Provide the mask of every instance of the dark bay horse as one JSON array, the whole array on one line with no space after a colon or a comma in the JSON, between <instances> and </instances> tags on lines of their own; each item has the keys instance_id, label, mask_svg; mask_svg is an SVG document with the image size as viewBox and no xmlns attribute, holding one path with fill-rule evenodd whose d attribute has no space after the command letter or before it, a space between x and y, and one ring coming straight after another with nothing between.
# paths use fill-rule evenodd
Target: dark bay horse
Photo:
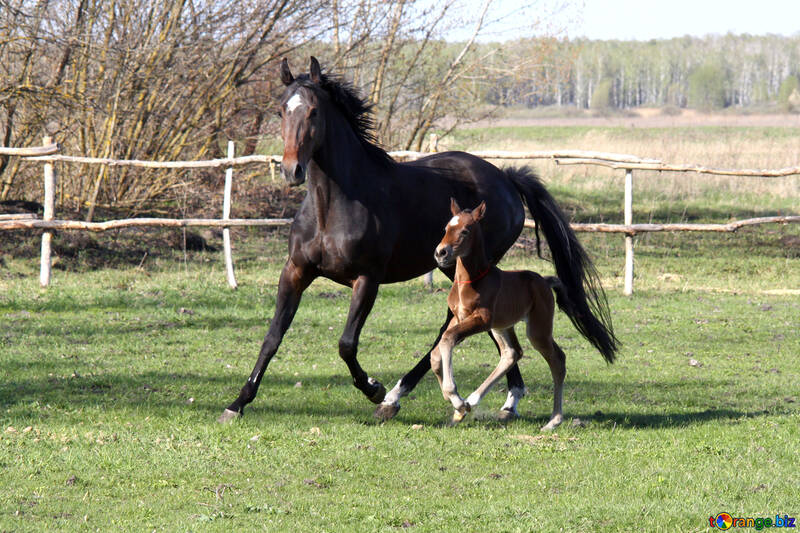
<instances>
[{"instance_id":1,"label":"dark bay horse","mask_svg":"<svg viewBox=\"0 0 800 533\"><path fill-rule=\"evenodd\" d=\"M552 430L562 422L563 385L566 372L566 356L553 338L553 328L555 301L552 290L556 292L559 307L572 318L576 308L569 299L557 277L544 277L532 271L504 271L490 263L485 253L484 238L480 222L486 215L486 204L482 201L474 210L462 210L455 199L451 199L451 218L445 229L445 234L433 255L441 268L456 267L452 288L448 296L448 307L454 316L431 355L431 366L440 384L443 396L453 405L454 411L450 424L456 425L475 407L490 389L522 356L522 350L514 329L515 323L526 321L526 335L533 346L547 360L554 383L553 411L549 421L541 430ZM452 348L466 338L489 330L501 351L500 362L482 384L465 400L458 394L452 366ZM603 353L607 360L613 354Z\"/></svg>"},{"instance_id":2,"label":"dark bay horse","mask_svg":"<svg viewBox=\"0 0 800 533\"><path fill-rule=\"evenodd\" d=\"M319 62L312 56L309 74L293 76L284 58L279 72L285 88L280 107L284 152L281 166L283 178L293 186L307 181L308 192L290 228L288 258L279 279L276 308L253 371L237 397L218 418L221 423L234 419L255 397L263 374L291 323L305 289L320 275L353 289L350 308L338 349L352 376L354 385L379 406L375 415L386 420L399 410L399 399L413 388L430 367L430 352L387 394L383 385L366 374L357 361L358 337L375 301L380 284L410 280L436 267L432 252L439 241L451 196L464 205L474 205L484 198L491 211L481 222L491 240L486 243L486 255L494 265L517 239L524 225L523 198L548 243L557 273L573 300L580 303L579 328L589 341L612 355L617 348L605 299L589 259L550 194L528 168L502 170L472 155L458 152L439 153L410 163L397 163L374 141L370 108L347 82L321 72ZM508 372L509 400L504 408L507 416L514 416L517 402L526 388L516 365ZM449 312L439 335L453 317ZM453 268L443 271L452 279Z\"/></svg>"}]
</instances>

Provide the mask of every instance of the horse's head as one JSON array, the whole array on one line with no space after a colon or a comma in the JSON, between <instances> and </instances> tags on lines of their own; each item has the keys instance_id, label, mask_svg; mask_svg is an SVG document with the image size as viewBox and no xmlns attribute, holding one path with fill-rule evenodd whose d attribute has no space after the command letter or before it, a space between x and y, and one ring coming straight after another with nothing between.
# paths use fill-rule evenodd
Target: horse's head
<instances>
[{"instance_id":1,"label":"horse's head","mask_svg":"<svg viewBox=\"0 0 800 533\"><path fill-rule=\"evenodd\" d=\"M316 58L311 57L310 71L308 75L301 75L295 78L290 71L287 59L282 60L280 71L281 79L286 88L280 104L281 132L284 143L284 149L281 167L283 177L291 185L299 185L305 181L308 165L315 151L320 147L325 134L325 124L320 107L323 92L318 89L322 77L320 65Z\"/></svg>"},{"instance_id":2,"label":"horse's head","mask_svg":"<svg viewBox=\"0 0 800 533\"><path fill-rule=\"evenodd\" d=\"M481 238L480 227L478 223L484 216L486 211L486 205L483 200L475 209L462 210L454 198L451 198L451 212L453 216L445 227L445 235L435 250L434 257L438 265L443 268L452 266L458 257L464 257L471 253L475 239Z\"/></svg>"}]
</instances>

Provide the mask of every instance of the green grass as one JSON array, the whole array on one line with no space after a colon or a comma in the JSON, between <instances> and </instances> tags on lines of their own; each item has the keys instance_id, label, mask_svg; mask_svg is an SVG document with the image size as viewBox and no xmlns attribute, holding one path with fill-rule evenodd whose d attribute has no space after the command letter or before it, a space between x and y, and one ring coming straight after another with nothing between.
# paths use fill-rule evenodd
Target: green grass
<instances>
[{"instance_id":1,"label":"green grass","mask_svg":"<svg viewBox=\"0 0 800 533\"><path fill-rule=\"evenodd\" d=\"M39 290L35 259L7 258L0 285L0 530L339 531L490 531L614 530L699 531L708 529L708 517L724 511L737 516L796 516L800 478L796 465L800 447L800 301L796 292L783 295L780 290L800 288L797 225L749 230L737 235L653 235L637 240L637 293L621 297L620 236L581 236L595 257L608 292L616 328L624 346L617 363L608 367L560 314L555 335L568 355L564 424L554 435L539 436L553 399L547 365L526 343L522 371L531 393L520 403L522 418L504 426L492 417L505 398L502 389L489 394L472 418L457 428L444 428L450 409L428 374L394 420L381 425L372 418L373 407L355 388L335 349L348 307L348 290L323 280L312 285L245 418L229 426L216 425L215 418L234 397L250 372L271 312L286 241L279 232L266 242L237 240L238 291L227 290L220 256L212 254L152 257L139 268L56 271L51 289ZM429 293L417 281L385 287L362 334L359 359L370 374L390 386L422 355L444 316L446 290ZM477 386L497 362L488 338L472 338L458 348L453 362L462 394ZM549 272L550 265L534 259L529 251L515 247L504 264ZM448 289L441 275L437 287ZM586 425L572 427L574 417Z\"/></svg>"}]
</instances>

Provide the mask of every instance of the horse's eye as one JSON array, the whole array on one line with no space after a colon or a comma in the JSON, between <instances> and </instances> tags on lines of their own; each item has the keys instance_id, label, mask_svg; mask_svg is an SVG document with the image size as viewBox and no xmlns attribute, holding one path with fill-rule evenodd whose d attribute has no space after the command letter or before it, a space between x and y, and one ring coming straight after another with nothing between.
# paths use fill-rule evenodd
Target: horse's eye
<instances>
[{"instance_id":1,"label":"horse's eye","mask_svg":"<svg viewBox=\"0 0 800 533\"><path fill-rule=\"evenodd\" d=\"M311 108L308 114L309 119L314 118L317 116L317 109L315 108Z\"/></svg>"}]
</instances>

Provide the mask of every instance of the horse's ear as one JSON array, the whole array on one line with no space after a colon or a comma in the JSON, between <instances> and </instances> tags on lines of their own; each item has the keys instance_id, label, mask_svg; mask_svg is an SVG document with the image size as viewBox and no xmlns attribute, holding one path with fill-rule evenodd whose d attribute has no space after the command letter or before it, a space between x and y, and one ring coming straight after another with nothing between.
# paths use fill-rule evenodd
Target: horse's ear
<instances>
[{"instance_id":1,"label":"horse's ear","mask_svg":"<svg viewBox=\"0 0 800 533\"><path fill-rule=\"evenodd\" d=\"M478 221L484 217L486 210L486 206L485 201L483 201L472 211L473 219L477 221Z\"/></svg>"},{"instance_id":2,"label":"horse's ear","mask_svg":"<svg viewBox=\"0 0 800 533\"><path fill-rule=\"evenodd\" d=\"M293 83L295 79L290 70L287 59L283 58L281 63L280 72L281 81L287 86Z\"/></svg>"},{"instance_id":3,"label":"horse's ear","mask_svg":"<svg viewBox=\"0 0 800 533\"><path fill-rule=\"evenodd\" d=\"M321 80L321 68L319 63L317 59L313 56L311 56L310 60L310 78L312 82L319 84Z\"/></svg>"},{"instance_id":4,"label":"horse's ear","mask_svg":"<svg viewBox=\"0 0 800 533\"><path fill-rule=\"evenodd\" d=\"M455 216L457 215L462 211L455 198L451 197L450 207L452 215Z\"/></svg>"}]
</instances>

